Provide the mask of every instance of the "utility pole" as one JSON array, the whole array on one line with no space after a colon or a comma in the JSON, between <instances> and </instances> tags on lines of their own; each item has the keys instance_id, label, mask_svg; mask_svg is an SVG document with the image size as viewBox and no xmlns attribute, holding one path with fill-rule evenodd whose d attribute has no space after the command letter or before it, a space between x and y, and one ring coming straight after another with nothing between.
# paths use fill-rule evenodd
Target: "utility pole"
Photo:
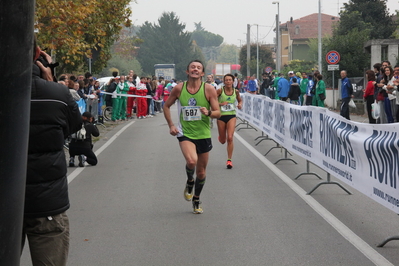
<instances>
[{"instance_id":1,"label":"utility pole","mask_svg":"<svg viewBox=\"0 0 399 266\"><path fill-rule=\"evenodd\" d=\"M258 31L259 25L257 24L256 23L257 27L257 69L256 74L257 72L257 77L255 78L259 79L259 46Z\"/></svg>"},{"instance_id":2,"label":"utility pole","mask_svg":"<svg viewBox=\"0 0 399 266\"><path fill-rule=\"evenodd\" d=\"M24 210L24 197L25 193L30 113L31 82L32 78L33 48L34 20L35 1L13 0L13 1L0 1L0 34L7 37L1 39L0 46L0 72L2 76L2 84L3 88L0 100L0 174L0 219L0 265L15 266L20 265L22 226Z\"/></svg>"},{"instance_id":3,"label":"utility pole","mask_svg":"<svg viewBox=\"0 0 399 266\"><path fill-rule=\"evenodd\" d=\"M247 77L251 76L250 75L250 24L247 24Z\"/></svg>"},{"instance_id":4,"label":"utility pole","mask_svg":"<svg viewBox=\"0 0 399 266\"><path fill-rule=\"evenodd\" d=\"M321 32L321 26L322 28L321 21L321 0L318 1L319 6L318 21L318 69L320 73L321 75L322 73L322 49Z\"/></svg>"},{"instance_id":5,"label":"utility pole","mask_svg":"<svg viewBox=\"0 0 399 266\"><path fill-rule=\"evenodd\" d=\"M277 46L276 53L276 68L278 72L280 72L281 66L281 46L280 29L280 25L279 20L280 22L279 15L279 2L277 1L275 1L271 3L273 4L277 4L278 10L276 18L276 23L277 27L276 34L276 48Z\"/></svg>"}]
</instances>

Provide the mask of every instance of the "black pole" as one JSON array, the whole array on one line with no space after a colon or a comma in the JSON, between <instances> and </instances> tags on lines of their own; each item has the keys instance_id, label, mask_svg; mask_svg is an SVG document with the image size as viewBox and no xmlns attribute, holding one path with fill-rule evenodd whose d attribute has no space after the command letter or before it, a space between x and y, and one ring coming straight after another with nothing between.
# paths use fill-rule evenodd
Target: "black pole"
<instances>
[{"instance_id":1,"label":"black pole","mask_svg":"<svg viewBox=\"0 0 399 266\"><path fill-rule=\"evenodd\" d=\"M0 1L0 36L2 36L0 43L0 75L2 79L0 86L0 210L0 265L6 265L15 266L20 264L22 226L25 190L27 155L30 109L31 76L33 57L32 52L33 48L34 12L35 0L13 0L11 1Z\"/></svg>"}]
</instances>

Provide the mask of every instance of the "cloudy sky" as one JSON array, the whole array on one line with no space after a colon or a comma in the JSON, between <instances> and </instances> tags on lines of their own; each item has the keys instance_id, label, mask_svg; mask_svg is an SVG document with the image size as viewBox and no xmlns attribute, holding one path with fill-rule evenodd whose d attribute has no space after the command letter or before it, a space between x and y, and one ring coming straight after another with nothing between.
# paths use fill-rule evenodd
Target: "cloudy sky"
<instances>
[{"instance_id":1,"label":"cloudy sky","mask_svg":"<svg viewBox=\"0 0 399 266\"><path fill-rule=\"evenodd\" d=\"M183 0L136 0L137 3L132 3L132 22L136 25L140 25L147 21L156 23L163 12L175 12L181 22L186 24L186 31L194 31L194 23L201 22L202 26L206 30L224 37L224 43L239 45L246 43L246 36L247 24L251 24L251 40L255 42L258 35L259 43L272 43L275 36L274 29L277 11L277 4L272 4L273 0L201 0L197 1ZM318 13L318 0L279 0L280 20L282 23L290 20L290 18L297 19L313 13ZM338 15L340 9L346 1L340 0L321 0L321 12L330 15ZM399 9L399 0L388 0L388 6L390 13L394 13L394 10Z\"/></svg>"}]
</instances>

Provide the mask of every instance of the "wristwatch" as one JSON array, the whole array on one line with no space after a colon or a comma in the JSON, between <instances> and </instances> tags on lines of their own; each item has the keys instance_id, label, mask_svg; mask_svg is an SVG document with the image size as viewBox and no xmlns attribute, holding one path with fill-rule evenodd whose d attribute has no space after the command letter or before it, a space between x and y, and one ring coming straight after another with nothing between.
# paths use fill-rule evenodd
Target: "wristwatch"
<instances>
[{"instance_id":1,"label":"wristwatch","mask_svg":"<svg viewBox=\"0 0 399 266\"><path fill-rule=\"evenodd\" d=\"M210 116L212 114L212 110L209 109L208 112L207 116Z\"/></svg>"}]
</instances>

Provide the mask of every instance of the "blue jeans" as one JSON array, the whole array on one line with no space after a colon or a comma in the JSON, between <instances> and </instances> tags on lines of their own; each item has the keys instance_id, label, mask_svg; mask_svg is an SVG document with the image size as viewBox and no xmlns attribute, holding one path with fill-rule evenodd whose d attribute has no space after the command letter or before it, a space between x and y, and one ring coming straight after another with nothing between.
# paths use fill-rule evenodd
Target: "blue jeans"
<instances>
[{"instance_id":1,"label":"blue jeans","mask_svg":"<svg viewBox=\"0 0 399 266\"><path fill-rule=\"evenodd\" d=\"M391 105L390 101L388 97L385 97L384 100L384 107L387 118L388 123L394 123L393 115L392 114Z\"/></svg>"},{"instance_id":2,"label":"blue jeans","mask_svg":"<svg viewBox=\"0 0 399 266\"><path fill-rule=\"evenodd\" d=\"M155 115L154 108L154 100L152 99L150 99L150 103L149 110L150 115Z\"/></svg>"}]
</instances>

